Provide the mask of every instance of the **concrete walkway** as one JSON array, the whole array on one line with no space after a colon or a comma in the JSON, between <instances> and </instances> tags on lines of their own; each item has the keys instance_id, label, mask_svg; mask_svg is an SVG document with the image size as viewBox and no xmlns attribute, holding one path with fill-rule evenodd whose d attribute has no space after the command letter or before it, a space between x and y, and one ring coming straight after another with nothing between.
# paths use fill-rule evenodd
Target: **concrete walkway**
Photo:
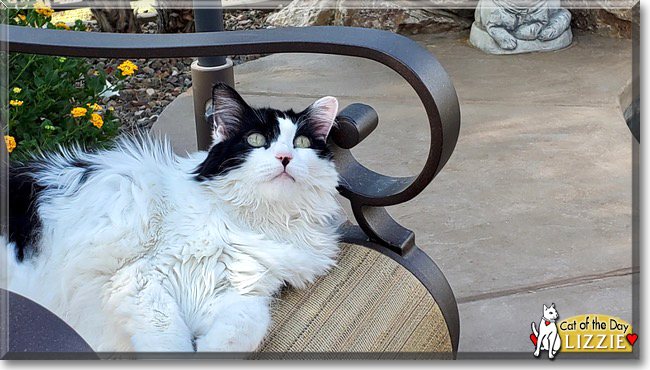
<instances>
[{"instance_id":1,"label":"concrete walkway","mask_svg":"<svg viewBox=\"0 0 650 370\"><path fill-rule=\"evenodd\" d=\"M488 56L466 45L466 35L413 37L438 57L454 82L461 103L462 127L456 150L447 165L422 195L406 204L390 208L391 214L403 225L415 231L417 244L436 261L447 277L457 297L461 317L460 358L478 352L532 352L530 323L541 318L543 304L555 303L561 318L596 313L618 317L632 324L632 280L638 268L632 261L632 137L622 116L619 99L631 82L632 42L577 33L573 47L560 52L511 56ZM357 101L369 104L379 112L380 127L353 152L364 165L390 175L406 175L418 173L426 156L428 135L422 107L411 88L393 71L374 62L348 57L296 54L273 55L236 67L237 88L252 104L301 109L323 95L337 96L343 106ZM180 152L194 148L191 96L184 94L164 111L154 129L166 132Z\"/></svg>"}]
</instances>

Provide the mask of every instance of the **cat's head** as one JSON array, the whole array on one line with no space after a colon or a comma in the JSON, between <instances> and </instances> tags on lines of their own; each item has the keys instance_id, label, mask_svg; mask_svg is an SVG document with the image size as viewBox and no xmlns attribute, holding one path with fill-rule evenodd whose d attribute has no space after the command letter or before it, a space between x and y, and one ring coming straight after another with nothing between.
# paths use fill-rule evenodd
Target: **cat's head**
<instances>
[{"instance_id":1,"label":"cat's head","mask_svg":"<svg viewBox=\"0 0 650 370\"><path fill-rule=\"evenodd\" d=\"M213 112L212 118L213 132L213 144L206 159L196 170L197 179L201 181L220 180L221 183L227 182L243 191L248 191L267 199L276 200L291 200L304 192L319 191L334 192L339 179L333 162L331 153L326 143L328 135L334 123L338 108L338 101L332 97L325 97L318 100L301 112L285 111L268 108L254 108L247 104L237 92L226 84L220 83L214 87L212 96Z\"/></svg>"},{"instance_id":2,"label":"cat's head","mask_svg":"<svg viewBox=\"0 0 650 370\"><path fill-rule=\"evenodd\" d=\"M550 307L547 307L544 303L544 317L547 319L552 320L556 320L559 316L559 315L554 305L554 303L552 303Z\"/></svg>"}]
</instances>

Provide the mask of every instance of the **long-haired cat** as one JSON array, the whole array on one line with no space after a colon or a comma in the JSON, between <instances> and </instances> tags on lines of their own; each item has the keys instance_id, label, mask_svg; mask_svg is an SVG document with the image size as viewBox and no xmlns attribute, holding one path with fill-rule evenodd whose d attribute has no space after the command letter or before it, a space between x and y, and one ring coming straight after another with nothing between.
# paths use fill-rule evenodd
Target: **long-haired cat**
<instances>
[{"instance_id":1,"label":"long-haired cat","mask_svg":"<svg viewBox=\"0 0 650 370\"><path fill-rule=\"evenodd\" d=\"M338 250L335 217L341 209L335 198L338 175L325 141L337 115L338 103L334 97L324 97L300 112L252 108L230 87L220 83L213 89L214 125L214 145L185 159L174 155L168 143L145 137L118 140L112 149L89 152L78 149L46 154L10 168L10 233L4 236L9 289L24 295L49 308L73 327L97 351L222 351L254 351L262 341L270 322L269 301L286 283L301 289L333 266Z\"/></svg>"}]
</instances>

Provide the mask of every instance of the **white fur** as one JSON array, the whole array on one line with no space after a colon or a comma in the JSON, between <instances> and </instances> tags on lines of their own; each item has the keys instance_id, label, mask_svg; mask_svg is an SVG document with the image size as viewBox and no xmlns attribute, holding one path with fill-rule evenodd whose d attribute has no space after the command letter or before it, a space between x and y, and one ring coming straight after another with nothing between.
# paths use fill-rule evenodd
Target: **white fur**
<instances>
[{"instance_id":1,"label":"white fur","mask_svg":"<svg viewBox=\"0 0 650 370\"><path fill-rule=\"evenodd\" d=\"M50 188L37 207L43 226L38 254L19 264L13 256L14 245L5 241L8 270L8 288L38 302L56 313L75 329L97 351L193 351L193 339L198 351L251 351L257 348L267 330L270 320L268 305L271 297L286 283L302 288L333 266L338 249L334 218L341 209L335 198L338 176L332 163L317 157L312 149L294 149L291 144L295 130L292 122L282 122L281 137L270 149L256 148L241 168L204 182L195 181L191 173L206 156L204 151L185 158L175 156L168 144L152 140L119 140L115 149L89 154L77 149L47 156L46 167L37 180ZM99 169L80 185L82 170L68 165L76 157L94 164ZM273 155L281 151L289 151L293 158L286 170L294 179L285 176L273 179L284 167Z\"/></svg>"}]
</instances>

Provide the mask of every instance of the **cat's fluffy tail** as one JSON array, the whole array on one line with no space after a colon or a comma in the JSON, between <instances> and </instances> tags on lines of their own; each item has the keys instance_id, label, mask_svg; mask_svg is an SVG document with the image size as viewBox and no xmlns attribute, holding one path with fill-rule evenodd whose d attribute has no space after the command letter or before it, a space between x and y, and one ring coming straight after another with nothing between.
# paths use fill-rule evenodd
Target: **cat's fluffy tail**
<instances>
[{"instance_id":1,"label":"cat's fluffy tail","mask_svg":"<svg viewBox=\"0 0 650 370\"><path fill-rule=\"evenodd\" d=\"M538 332L535 326L535 324L533 321L531 324L532 330L534 334L537 338L538 335Z\"/></svg>"}]
</instances>

